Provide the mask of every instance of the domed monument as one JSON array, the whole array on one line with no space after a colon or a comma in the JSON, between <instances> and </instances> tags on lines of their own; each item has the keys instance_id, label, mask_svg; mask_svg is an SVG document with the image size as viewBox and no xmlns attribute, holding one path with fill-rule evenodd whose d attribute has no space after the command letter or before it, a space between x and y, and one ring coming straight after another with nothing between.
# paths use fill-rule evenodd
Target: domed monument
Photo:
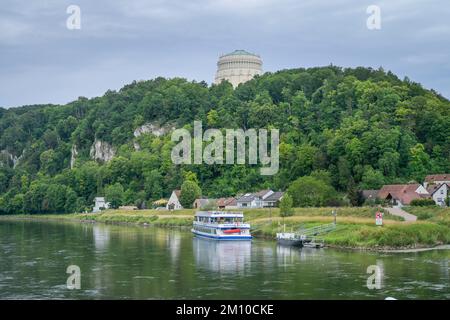
<instances>
[{"instance_id":1,"label":"domed monument","mask_svg":"<svg viewBox=\"0 0 450 320\"><path fill-rule=\"evenodd\" d=\"M243 50L236 50L232 52L221 56L217 64L218 67L215 79L215 83L218 84L223 80L228 80L233 86L235 88L240 84L252 79L256 75L262 74L262 61L260 56Z\"/></svg>"}]
</instances>

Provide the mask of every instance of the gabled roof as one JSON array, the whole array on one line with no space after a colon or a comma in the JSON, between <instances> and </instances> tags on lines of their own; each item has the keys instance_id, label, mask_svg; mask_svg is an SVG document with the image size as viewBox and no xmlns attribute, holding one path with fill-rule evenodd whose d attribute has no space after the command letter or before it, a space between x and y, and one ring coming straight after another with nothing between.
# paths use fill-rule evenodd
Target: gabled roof
<instances>
[{"instance_id":1,"label":"gabled roof","mask_svg":"<svg viewBox=\"0 0 450 320\"><path fill-rule=\"evenodd\" d=\"M425 180L426 182L443 181L450 181L450 174L437 174L433 175L430 175L426 176Z\"/></svg>"},{"instance_id":2,"label":"gabled roof","mask_svg":"<svg viewBox=\"0 0 450 320\"><path fill-rule=\"evenodd\" d=\"M230 206L236 206L237 200L236 202L236 198L232 197L228 197L230 198L219 198L217 201L217 206L221 207Z\"/></svg>"},{"instance_id":3,"label":"gabled roof","mask_svg":"<svg viewBox=\"0 0 450 320\"><path fill-rule=\"evenodd\" d=\"M447 187L450 187L449 185L445 183L440 183L442 184L432 184L427 187L427 191L428 191L430 195L432 195L436 192L441 189L442 186L447 185Z\"/></svg>"},{"instance_id":4,"label":"gabled roof","mask_svg":"<svg viewBox=\"0 0 450 320\"><path fill-rule=\"evenodd\" d=\"M285 192L275 192L269 196L268 197L263 200L265 201L278 201L283 197L284 193Z\"/></svg>"},{"instance_id":5,"label":"gabled roof","mask_svg":"<svg viewBox=\"0 0 450 320\"><path fill-rule=\"evenodd\" d=\"M422 185L418 184L402 184L400 185L384 185L380 190L377 196L381 199L386 199L389 195L393 198L399 201L403 204L410 204L411 200L422 198L426 198L430 196L427 194L420 194L415 191Z\"/></svg>"},{"instance_id":6,"label":"gabled roof","mask_svg":"<svg viewBox=\"0 0 450 320\"><path fill-rule=\"evenodd\" d=\"M264 190L262 190L252 194L254 195L252 196L262 198L267 194L273 190L267 189Z\"/></svg>"},{"instance_id":7,"label":"gabled roof","mask_svg":"<svg viewBox=\"0 0 450 320\"><path fill-rule=\"evenodd\" d=\"M265 200L263 197L267 194L273 190L267 189L266 190L262 190L255 193L248 193L244 195L237 199L238 202L250 202L254 200L256 198L260 198Z\"/></svg>"},{"instance_id":8,"label":"gabled roof","mask_svg":"<svg viewBox=\"0 0 450 320\"><path fill-rule=\"evenodd\" d=\"M250 202L254 200L255 198L256 197L252 194L246 194L242 196L237 199L237 202Z\"/></svg>"}]
</instances>

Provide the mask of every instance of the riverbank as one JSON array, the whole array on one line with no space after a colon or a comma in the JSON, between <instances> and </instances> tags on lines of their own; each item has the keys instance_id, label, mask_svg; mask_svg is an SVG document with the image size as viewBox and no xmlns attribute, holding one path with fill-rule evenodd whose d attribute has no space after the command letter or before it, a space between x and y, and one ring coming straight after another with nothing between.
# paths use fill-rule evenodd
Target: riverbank
<instances>
[{"instance_id":1,"label":"riverbank","mask_svg":"<svg viewBox=\"0 0 450 320\"><path fill-rule=\"evenodd\" d=\"M438 219L421 220L416 222L405 222L399 218L388 214L384 214L384 226L375 226L374 215L376 209L368 207L360 208L339 208L338 213L336 230L322 237L328 247L349 249L387 251L410 250L430 248L450 244L450 219L440 211ZM62 220L69 221L96 222L116 224L126 224L149 225L161 227L191 227L195 210L191 209L172 211L150 210L127 211L123 210L108 210L100 213L92 214L34 215L22 215L0 216L3 219ZM252 233L256 238L274 239L277 232L295 230L302 226L309 227L332 222L334 218L331 214L332 208L295 208L294 215L283 219L279 215L279 208L271 209L244 209L245 218L252 226Z\"/></svg>"}]
</instances>

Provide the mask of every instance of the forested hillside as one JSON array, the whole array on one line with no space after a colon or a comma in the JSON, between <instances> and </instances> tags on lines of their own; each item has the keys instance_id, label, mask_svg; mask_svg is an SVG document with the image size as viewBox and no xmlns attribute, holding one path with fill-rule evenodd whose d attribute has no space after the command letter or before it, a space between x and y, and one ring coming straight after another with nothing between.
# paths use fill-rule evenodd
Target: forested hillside
<instances>
[{"instance_id":1,"label":"forested hillside","mask_svg":"<svg viewBox=\"0 0 450 320\"><path fill-rule=\"evenodd\" d=\"M104 194L108 188L124 193L123 203L143 205L169 195L173 189L179 188L186 176L197 179L204 195L213 197L228 196L268 187L274 190L286 190L294 180L304 176L302 181L323 180L335 195L336 200L351 199L355 190L378 188L385 183L420 181L429 173L450 172L450 102L443 97L406 79L402 80L389 72L364 68L348 69L331 66L318 68L285 70L274 73L267 73L234 89L229 83L209 86L203 82L197 83L178 78L170 79L159 78L130 84L117 91L108 91L101 97L91 99L81 98L66 105L38 105L0 110L0 213L52 213L81 211L92 205L92 197ZM275 176L261 176L256 165L173 165L169 154L174 144L170 140L170 128L192 128L194 120L202 120L204 128L280 128L280 170ZM134 134L143 124L161 130L154 133Z\"/></svg>"}]
</instances>

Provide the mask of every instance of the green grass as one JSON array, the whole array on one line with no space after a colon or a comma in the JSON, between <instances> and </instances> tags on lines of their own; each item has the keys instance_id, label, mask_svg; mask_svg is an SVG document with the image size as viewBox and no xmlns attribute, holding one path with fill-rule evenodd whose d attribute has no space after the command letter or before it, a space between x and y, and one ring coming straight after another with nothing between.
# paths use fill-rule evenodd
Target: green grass
<instances>
[{"instance_id":1,"label":"green grass","mask_svg":"<svg viewBox=\"0 0 450 320\"><path fill-rule=\"evenodd\" d=\"M429 206L425 207L412 206L405 208L406 211L417 216L421 220L427 220L436 216L442 215L446 215L450 217L450 208L448 207Z\"/></svg>"},{"instance_id":2,"label":"green grass","mask_svg":"<svg viewBox=\"0 0 450 320\"><path fill-rule=\"evenodd\" d=\"M449 227L450 227L450 208L446 207L442 208L443 207L432 206L434 207L409 207L405 209L408 212L417 216L419 220L430 222L432 222Z\"/></svg>"},{"instance_id":3,"label":"green grass","mask_svg":"<svg viewBox=\"0 0 450 320\"><path fill-rule=\"evenodd\" d=\"M338 246L349 247L376 248L409 248L431 246L450 243L450 228L445 226L426 222L420 222L416 223L410 223L390 225L379 227L375 226L353 225L344 225L336 231L328 234L324 238L326 243Z\"/></svg>"}]
</instances>

